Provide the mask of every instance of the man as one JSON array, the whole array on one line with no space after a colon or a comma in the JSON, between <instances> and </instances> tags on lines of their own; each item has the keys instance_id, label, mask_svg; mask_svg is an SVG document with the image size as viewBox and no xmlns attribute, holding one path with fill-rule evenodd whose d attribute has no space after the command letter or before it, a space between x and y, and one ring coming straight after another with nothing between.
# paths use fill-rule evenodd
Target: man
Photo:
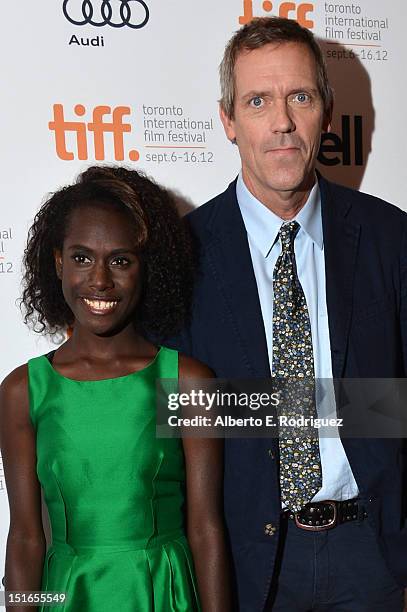
<instances>
[{"instance_id":1,"label":"man","mask_svg":"<svg viewBox=\"0 0 407 612\"><path fill-rule=\"evenodd\" d=\"M240 379L315 375L316 379L404 377L406 372L407 338L407 284L406 215L402 211L373 197L331 183L316 175L315 166L322 131L330 130L332 96L321 51L310 32L291 20L261 17L241 28L229 42L220 68L221 84L220 116L228 139L238 146L243 170L227 190L188 216L189 223L198 245L199 274L195 291L192 318L179 343L180 349L208 364L219 377ZM402 441L393 439L309 438L305 445L285 432L279 439L230 439L225 441L225 513L231 540L240 612L328 610L346 612L402 610L403 586L407 585L407 537L402 483L405 459Z\"/></svg>"}]
</instances>

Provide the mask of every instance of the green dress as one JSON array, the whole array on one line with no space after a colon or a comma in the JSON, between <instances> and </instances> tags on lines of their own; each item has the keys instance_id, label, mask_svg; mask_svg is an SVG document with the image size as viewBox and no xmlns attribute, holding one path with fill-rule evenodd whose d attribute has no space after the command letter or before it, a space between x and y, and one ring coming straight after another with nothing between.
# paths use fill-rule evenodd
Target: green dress
<instances>
[{"instance_id":1,"label":"green dress","mask_svg":"<svg viewBox=\"0 0 407 612\"><path fill-rule=\"evenodd\" d=\"M161 347L152 363L142 370L122 377L96 381L77 381L64 377L55 370L45 355L28 361L30 413L37 435L37 473L43 489L52 529L52 545L46 554L42 590L68 593L65 605L43 607L44 611L87 612L190 612L200 610L191 555L184 531L184 496L185 474L182 442L178 439L156 439L155 378L178 378L178 352Z\"/></svg>"}]
</instances>

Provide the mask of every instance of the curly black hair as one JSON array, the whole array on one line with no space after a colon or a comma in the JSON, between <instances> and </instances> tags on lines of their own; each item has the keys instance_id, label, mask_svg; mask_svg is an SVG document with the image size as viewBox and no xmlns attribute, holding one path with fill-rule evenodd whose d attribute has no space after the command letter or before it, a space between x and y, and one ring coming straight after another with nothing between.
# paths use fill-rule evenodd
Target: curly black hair
<instances>
[{"instance_id":1,"label":"curly black hair","mask_svg":"<svg viewBox=\"0 0 407 612\"><path fill-rule=\"evenodd\" d=\"M61 282L56 273L54 250L62 250L66 229L73 211L87 204L102 202L122 207L130 213L134 220L137 238L137 246L143 266L143 287L141 299L136 311L134 321L141 333L151 338L162 338L178 332L189 312L194 272L191 243L189 234L178 214L173 198L170 193L141 172L117 166L92 166L79 175L75 183L62 188L51 195L38 212L30 229L23 260L24 267L22 305L25 311L24 322L32 326L35 331L55 334L73 325L74 319L72 312L64 300Z\"/></svg>"}]
</instances>

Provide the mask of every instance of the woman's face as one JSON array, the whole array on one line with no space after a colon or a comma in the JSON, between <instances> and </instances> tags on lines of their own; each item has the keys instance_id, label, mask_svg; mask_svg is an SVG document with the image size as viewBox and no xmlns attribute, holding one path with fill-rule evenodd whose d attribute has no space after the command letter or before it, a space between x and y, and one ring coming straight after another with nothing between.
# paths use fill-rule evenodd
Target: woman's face
<instances>
[{"instance_id":1,"label":"woman's face","mask_svg":"<svg viewBox=\"0 0 407 612\"><path fill-rule=\"evenodd\" d=\"M129 215L113 206L104 204L86 205L74 211L70 218L62 250L55 250L55 258L57 273L62 282L63 295L75 318L75 329L79 326L92 333L101 336L114 335L132 322L141 291L141 266L136 249L135 228Z\"/></svg>"}]
</instances>

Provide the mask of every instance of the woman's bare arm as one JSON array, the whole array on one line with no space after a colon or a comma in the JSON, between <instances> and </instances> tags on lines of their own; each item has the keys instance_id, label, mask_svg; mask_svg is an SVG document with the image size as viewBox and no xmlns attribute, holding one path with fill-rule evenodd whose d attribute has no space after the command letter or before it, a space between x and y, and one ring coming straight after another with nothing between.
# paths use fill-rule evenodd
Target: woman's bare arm
<instances>
[{"instance_id":1,"label":"woman's bare arm","mask_svg":"<svg viewBox=\"0 0 407 612\"><path fill-rule=\"evenodd\" d=\"M192 551L203 612L228 612L232 611L231 576L231 560L226 535L223 512L223 439L195 438L184 437L183 442L186 466L187 500L187 530L188 540ZM183 378L214 378L211 370L196 360L181 355L179 372L180 382L184 391Z\"/></svg>"},{"instance_id":2,"label":"woman's bare arm","mask_svg":"<svg viewBox=\"0 0 407 612\"><path fill-rule=\"evenodd\" d=\"M0 442L10 510L10 527L7 541L5 575L5 586L7 591L40 591L45 549L45 539L42 526L40 486L36 474L36 453L35 432L29 416L28 381L27 365L15 369L0 385ZM33 612L33 606L21 606L6 609L15 612Z\"/></svg>"}]
</instances>

